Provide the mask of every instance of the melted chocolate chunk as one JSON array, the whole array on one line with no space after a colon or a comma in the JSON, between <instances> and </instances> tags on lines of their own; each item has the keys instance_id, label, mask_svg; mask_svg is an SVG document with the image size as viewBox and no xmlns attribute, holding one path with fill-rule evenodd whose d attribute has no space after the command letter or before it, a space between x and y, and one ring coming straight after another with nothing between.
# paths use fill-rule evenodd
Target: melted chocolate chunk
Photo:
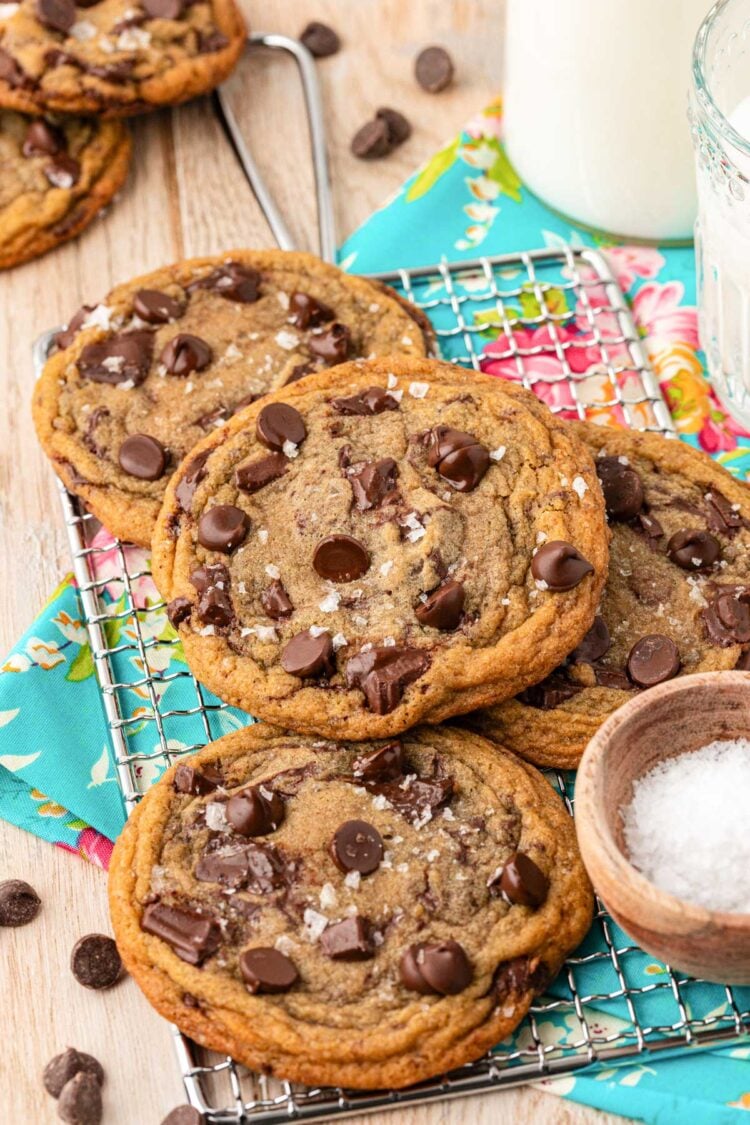
<instances>
[{"instance_id":1,"label":"melted chocolate chunk","mask_svg":"<svg viewBox=\"0 0 750 1125\"><path fill-rule=\"evenodd\" d=\"M222 885L238 889L246 885L249 877L249 868L246 847L227 845L220 850L207 852L199 858L195 868L195 877L198 881L218 883Z\"/></svg>"},{"instance_id":2,"label":"melted chocolate chunk","mask_svg":"<svg viewBox=\"0 0 750 1125\"><path fill-rule=\"evenodd\" d=\"M365 511L377 508L398 496L396 482L399 467L393 458L384 458L377 461L367 463L348 474L355 504L358 510Z\"/></svg>"},{"instance_id":3,"label":"melted chocolate chunk","mask_svg":"<svg viewBox=\"0 0 750 1125\"><path fill-rule=\"evenodd\" d=\"M202 796L214 791L223 783L223 779L216 767L208 766L199 771L188 765L179 765L176 770L172 782L173 788L177 792L189 795Z\"/></svg>"},{"instance_id":4,"label":"melted chocolate chunk","mask_svg":"<svg viewBox=\"0 0 750 1125\"><path fill-rule=\"evenodd\" d=\"M629 520L637 516L643 505L645 496L642 481L638 473L632 468L622 463L618 457L609 456L596 459L596 469L603 490L607 515L613 520Z\"/></svg>"},{"instance_id":5,"label":"melted chocolate chunk","mask_svg":"<svg viewBox=\"0 0 750 1125\"><path fill-rule=\"evenodd\" d=\"M536 580L545 582L548 588L554 592L562 592L576 587L586 575L593 573L594 568L578 551L573 545L564 541L549 541L541 546L533 557L531 563L531 573Z\"/></svg>"},{"instance_id":6,"label":"melted chocolate chunk","mask_svg":"<svg viewBox=\"0 0 750 1125\"><path fill-rule=\"evenodd\" d=\"M721 550L719 542L709 532L698 529L681 529L674 533L669 540L667 548L667 555L673 563L685 570L694 571L710 568L720 557Z\"/></svg>"},{"instance_id":7,"label":"melted chocolate chunk","mask_svg":"<svg viewBox=\"0 0 750 1125\"><path fill-rule=\"evenodd\" d=\"M404 777L404 760L402 743L395 741L362 755L354 760L352 770L354 777L364 779L368 781L386 781Z\"/></svg>"},{"instance_id":8,"label":"melted chocolate chunk","mask_svg":"<svg viewBox=\"0 0 750 1125\"><path fill-rule=\"evenodd\" d=\"M445 426L437 426L431 430L429 435L428 464L437 470L438 474L459 492L472 491L481 482L490 464L489 452L485 446L478 441L474 435Z\"/></svg>"},{"instance_id":9,"label":"melted chocolate chunk","mask_svg":"<svg viewBox=\"0 0 750 1125\"><path fill-rule=\"evenodd\" d=\"M227 804L226 813L227 821L238 834L248 837L266 835L276 830L284 820L285 816L284 802L278 793L268 790L262 784L250 787L232 796Z\"/></svg>"},{"instance_id":10,"label":"melted chocolate chunk","mask_svg":"<svg viewBox=\"0 0 750 1125\"><path fill-rule=\"evenodd\" d=\"M140 319L150 324L159 325L177 319L182 315L183 307L178 301L162 291L150 289L141 289L136 292L133 303L133 310Z\"/></svg>"},{"instance_id":11,"label":"melted chocolate chunk","mask_svg":"<svg viewBox=\"0 0 750 1125\"><path fill-rule=\"evenodd\" d=\"M549 980L549 972L544 964L536 959L530 959L524 955L510 961L504 962L499 965L495 973L493 983L493 989L499 1002L503 1003L512 996L521 996L530 990L536 995L545 988Z\"/></svg>"},{"instance_id":12,"label":"melted chocolate chunk","mask_svg":"<svg viewBox=\"0 0 750 1125\"><path fill-rule=\"evenodd\" d=\"M703 617L709 638L711 642L722 647L738 644L750 644L750 588L742 586L726 586L717 588L709 604L703 611Z\"/></svg>"},{"instance_id":13,"label":"melted chocolate chunk","mask_svg":"<svg viewBox=\"0 0 750 1125\"><path fill-rule=\"evenodd\" d=\"M192 603L187 597L176 597L168 603L166 609L168 618L171 624L175 628L185 621L190 617L192 610Z\"/></svg>"},{"instance_id":14,"label":"melted chocolate chunk","mask_svg":"<svg viewBox=\"0 0 750 1125\"><path fill-rule=\"evenodd\" d=\"M235 617L231 598L228 592L217 587L209 587L201 595L198 602L197 610L198 618L204 626L211 626L221 629L228 627L233 621Z\"/></svg>"},{"instance_id":15,"label":"melted chocolate chunk","mask_svg":"<svg viewBox=\"0 0 750 1125\"><path fill-rule=\"evenodd\" d=\"M403 955L400 962L400 975L402 983L406 988L424 995L436 994L441 995L455 995L461 992L470 984L473 977L473 968L462 946L457 942L449 940L437 943L418 943L409 947Z\"/></svg>"},{"instance_id":16,"label":"melted chocolate chunk","mask_svg":"<svg viewBox=\"0 0 750 1125\"><path fill-rule=\"evenodd\" d=\"M230 262L215 269L205 277L191 283L186 287L189 292L199 289L207 289L215 292L224 298L242 303L253 303L259 299L260 291L261 275L255 270L235 262Z\"/></svg>"},{"instance_id":17,"label":"melted chocolate chunk","mask_svg":"<svg viewBox=\"0 0 750 1125\"><path fill-rule=\"evenodd\" d=\"M65 153L60 152L49 163L44 166L43 171L47 179L52 186L67 190L73 187L79 181L81 170L79 162Z\"/></svg>"},{"instance_id":18,"label":"melted chocolate chunk","mask_svg":"<svg viewBox=\"0 0 750 1125\"><path fill-rule=\"evenodd\" d=\"M289 304L290 321L301 330L319 326L335 319L335 313L331 308L307 293L296 291L291 294Z\"/></svg>"},{"instance_id":19,"label":"melted chocolate chunk","mask_svg":"<svg viewBox=\"0 0 750 1125\"><path fill-rule=\"evenodd\" d=\"M362 691L369 709L378 714L385 714L394 710L401 701L405 687L417 680L429 668L429 655L422 650L392 646L375 647L350 658L346 665L346 679L348 687L357 687Z\"/></svg>"},{"instance_id":20,"label":"melted chocolate chunk","mask_svg":"<svg viewBox=\"0 0 750 1125\"><path fill-rule=\"evenodd\" d=\"M95 382L109 384L119 384L131 382L136 386L140 385L147 377L151 363L155 336L149 331L137 331L112 336L105 340L87 345L82 349L77 361L78 369L82 377Z\"/></svg>"},{"instance_id":21,"label":"melted chocolate chunk","mask_svg":"<svg viewBox=\"0 0 750 1125\"><path fill-rule=\"evenodd\" d=\"M569 658L572 663L594 663L603 657L609 650L611 646L611 640L608 628L603 616L596 616L591 627L578 646L574 649Z\"/></svg>"},{"instance_id":22,"label":"melted chocolate chunk","mask_svg":"<svg viewBox=\"0 0 750 1125\"><path fill-rule=\"evenodd\" d=\"M389 803L411 823L429 820L435 811L449 803L454 793L454 780L452 776L441 777L437 776L431 778L410 776L405 779L399 778L389 781L371 780L363 776L360 783L371 793L384 796Z\"/></svg>"},{"instance_id":23,"label":"melted chocolate chunk","mask_svg":"<svg viewBox=\"0 0 750 1125\"><path fill-rule=\"evenodd\" d=\"M197 488L206 475L206 463L211 452L206 450L190 460L182 471L181 478L175 487L175 496L178 503L184 512L189 513L191 509L194 495Z\"/></svg>"},{"instance_id":24,"label":"melted chocolate chunk","mask_svg":"<svg viewBox=\"0 0 750 1125\"><path fill-rule=\"evenodd\" d=\"M708 521L710 529L731 536L743 525L743 518L739 510L735 509L727 499L718 489L711 487L706 493L706 499L708 503Z\"/></svg>"},{"instance_id":25,"label":"melted chocolate chunk","mask_svg":"<svg viewBox=\"0 0 750 1125\"><path fill-rule=\"evenodd\" d=\"M342 872L358 871L360 875L367 876L377 870L383 858L384 850L382 838L374 826L362 820L354 819L341 824L334 834L331 844L331 854L334 861Z\"/></svg>"},{"instance_id":26,"label":"melted chocolate chunk","mask_svg":"<svg viewBox=\"0 0 750 1125\"><path fill-rule=\"evenodd\" d=\"M241 974L249 992L254 993L282 993L287 991L297 983L299 975L292 961L273 947L257 947L245 951L240 955L239 964Z\"/></svg>"},{"instance_id":27,"label":"melted chocolate chunk","mask_svg":"<svg viewBox=\"0 0 750 1125\"><path fill-rule=\"evenodd\" d=\"M237 888L246 888L254 894L267 895L286 887L291 870L277 849L273 845L235 842L225 837L217 837L209 842L195 869L196 878L202 881L217 882Z\"/></svg>"},{"instance_id":28,"label":"melted chocolate chunk","mask_svg":"<svg viewBox=\"0 0 750 1125\"><path fill-rule=\"evenodd\" d=\"M221 933L218 923L212 915L183 909L158 902L146 906L141 921L141 927L144 931L157 937L166 942L182 960L194 965L199 965L218 949L221 939Z\"/></svg>"},{"instance_id":29,"label":"melted chocolate chunk","mask_svg":"<svg viewBox=\"0 0 750 1125\"><path fill-rule=\"evenodd\" d=\"M54 155L65 148L65 137L62 131L41 118L30 122L22 147L23 155L28 158L46 155Z\"/></svg>"},{"instance_id":30,"label":"melted chocolate chunk","mask_svg":"<svg viewBox=\"0 0 750 1125\"><path fill-rule=\"evenodd\" d=\"M0 80L7 82L11 88L27 89L33 87L34 82L28 74L26 74L18 63L6 50L0 47Z\"/></svg>"},{"instance_id":31,"label":"melted chocolate chunk","mask_svg":"<svg viewBox=\"0 0 750 1125\"><path fill-rule=\"evenodd\" d=\"M51 30L66 34L76 21L76 9L73 0L36 0L36 16L40 23Z\"/></svg>"},{"instance_id":32,"label":"melted chocolate chunk","mask_svg":"<svg viewBox=\"0 0 750 1125\"><path fill-rule=\"evenodd\" d=\"M329 633L324 633L314 636L307 630L293 636L283 649L281 656L281 665L285 671L300 678L331 677L335 671L333 644Z\"/></svg>"},{"instance_id":33,"label":"melted chocolate chunk","mask_svg":"<svg viewBox=\"0 0 750 1125\"><path fill-rule=\"evenodd\" d=\"M54 343L58 349L63 350L70 346L74 339L78 331L82 326L87 317L93 310L95 306L83 305L77 311L69 321L65 328L54 336Z\"/></svg>"},{"instance_id":34,"label":"melted chocolate chunk","mask_svg":"<svg viewBox=\"0 0 750 1125\"><path fill-rule=\"evenodd\" d=\"M261 604L266 614L274 620L281 620L287 618L293 613L294 607L282 583L278 580L273 580L270 585L260 595Z\"/></svg>"},{"instance_id":35,"label":"melted chocolate chunk","mask_svg":"<svg viewBox=\"0 0 750 1125\"><path fill-rule=\"evenodd\" d=\"M568 700L574 697L584 690L583 686L566 679L563 672L555 671L537 685L531 686L520 693L516 698L525 705L544 710L551 710Z\"/></svg>"},{"instance_id":36,"label":"melted chocolate chunk","mask_svg":"<svg viewBox=\"0 0 750 1125\"><path fill-rule=\"evenodd\" d=\"M642 688L648 688L672 678L678 674L681 666L679 651L671 638L658 634L653 634L642 638L632 647L627 659L627 672L633 683Z\"/></svg>"},{"instance_id":37,"label":"melted chocolate chunk","mask_svg":"<svg viewBox=\"0 0 750 1125\"><path fill-rule=\"evenodd\" d=\"M230 576L227 567L222 564L213 564L200 567L191 573L189 581L200 594L213 587L226 590L230 589Z\"/></svg>"},{"instance_id":38,"label":"melted chocolate chunk","mask_svg":"<svg viewBox=\"0 0 750 1125\"><path fill-rule=\"evenodd\" d=\"M374 957L375 949L370 937L371 925L368 919L355 914L340 922L329 925L320 937L320 945L322 952L332 960L361 961Z\"/></svg>"},{"instance_id":39,"label":"melted chocolate chunk","mask_svg":"<svg viewBox=\"0 0 750 1125\"><path fill-rule=\"evenodd\" d=\"M314 357L321 360L329 367L344 362L348 356L351 340L351 334L348 327L338 322L333 322L324 330L310 336L308 342L308 349Z\"/></svg>"},{"instance_id":40,"label":"melted chocolate chunk","mask_svg":"<svg viewBox=\"0 0 750 1125\"><path fill-rule=\"evenodd\" d=\"M364 545L352 537L345 535L332 535L323 539L316 545L312 562L313 568L320 577L338 583L347 583L362 577L368 571L370 564L370 556Z\"/></svg>"},{"instance_id":41,"label":"melted chocolate chunk","mask_svg":"<svg viewBox=\"0 0 750 1125\"><path fill-rule=\"evenodd\" d=\"M491 893L502 893L511 904L537 907L543 904L549 891L549 880L534 862L524 852L515 852L508 859L500 871L495 874L488 884Z\"/></svg>"},{"instance_id":42,"label":"melted chocolate chunk","mask_svg":"<svg viewBox=\"0 0 750 1125\"><path fill-rule=\"evenodd\" d=\"M146 434L133 434L124 440L118 449L118 462L124 472L139 479L153 481L161 478L165 472L167 461L166 451L158 440Z\"/></svg>"},{"instance_id":43,"label":"melted chocolate chunk","mask_svg":"<svg viewBox=\"0 0 750 1125\"><path fill-rule=\"evenodd\" d=\"M636 517L633 524L634 530L642 532L650 540L655 540L663 537L664 533L663 527L655 517L641 510Z\"/></svg>"},{"instance_id":44,"label":"melted chocolate chunk","mask_svg":"<svg viewBox=\"0 0 750 1125\"><path fill-rule=\"evenodd\" d=\"M332 399L331 405L335 412L342 415L357 416L376 415L386 411L399 410L399 402L384 387L372 386L351 396Z\"/></svg>"},{"instance_id":45,"label":"melted chocolate chunk","mask_svg":"<svg viewBox=\"0 0 750 1125\"><path fill-rule=\"evenodd\" d=\"M307 432L303 418L295 408L284 403L272 403L261 409L256 422L256 435L259 441L275 452L282 452L286 441L298 447L305 439Z\"/></svg>"},{"instance_id":46,"label":"melted chocolate chunk","mask_svg":"<svg viewBox=\"0 0 750 1125\"><path fill-rule=\"evenodd\" d=\"M229 554L244 542L250 527L250 520L244 511L232 505L220 504L208 509L201 518L198 525L198 541L207 549Z\"/></svg>"},{"instance_id":47,"label":"melted chocolate chunk","mask_svg":"<svg viewBox=\"0 0 750 1125\"><path fill-rule=\"evenodd\" d=\"M213 357L211 348L206 342L197 336L186 333L179 333L170 340L162 350L160 358L168 373L177 377L186 377L193 372L205 369L210 363Z\"/></svg>"},{"instance_id":48,"label":"melted chocolate chunk","mask_svg":"<svg viewBox=\"0 0 750 1125\"><path fill-rule=\"evenodd\" d=\"M262 459L240 466L235 472L235 482L238 489L250 494L254 493L285 474L289 465L287 458L282 453L271 453Z\"/></svg>"},{"instance_id":49,"label":"melted chocolate chunk","mask_svg":"<svg viewBox=\"0 0 750 1125\"><path fill-rule=\"evenodd\" d=\"M598 669L595 670L596 682L598 686L615 690L630 691L634 690L634 686L624 671L613 669Z\"/></svg>"},{"instance_id":50,"label":"melted chocolate chunk","mask_svg":"<svg viewBox=\"0 0 750 1125\"><path fill-rule=\"evenodd\" d=\"M430 627L443 631L455 630L460 624L462 619L465 600L465 592L462 584L452 580L445 582L428 596L425 602L419 604L415 610L415 616L421 625Z\"/></svg>"}]
</instances>

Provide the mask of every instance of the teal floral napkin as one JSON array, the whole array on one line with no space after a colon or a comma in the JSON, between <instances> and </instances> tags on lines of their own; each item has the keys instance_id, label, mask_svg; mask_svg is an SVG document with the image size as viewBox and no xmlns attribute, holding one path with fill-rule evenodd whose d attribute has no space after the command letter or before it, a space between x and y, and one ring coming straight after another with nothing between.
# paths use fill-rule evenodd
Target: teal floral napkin
<instances>
[{"instance_id":1,"label":"teal floral napkin","mask_svg":"<svg viewBox=\"0 0 750 1125\"><path fill-rule=\"evenodd\" d=\"M0 816L105 868L125 816L75 585L70 577L64 581L0 667ZM363 273L539 247L595 244L595 240L551 213L522 186L508 162L501 143L501 106L489 106L421 169L341 249L341 265L352 272ZM600 243L631 303L634 316L681 438L715 456L729 471L742 478L750 474L750 436L722 410L705 380L698 341L693 250L665 250ZM549 1091L648 1122L712 1125L735 1121L740 1109L750 1109L750 1045L580 1072L540 1084ZM136 580L136 613L148 608L149 666L171 708L191 707L196 702L184 677L170 677L183 663L181 648L148 577ZM616 1035L632 1027L626 1002L597 999L618 989L618 976L596 927L584 943L583 953L600 954L579 970L578 985L591 999L584 1012L595 1035ZM682 1017L663 966L632 946L614 926L614 939L631 981L639 981L638 1014L644 1025L669 1026ZM132 635L133 617L125 612L112 542L103 530L97 534L96 575L105 585L111 616L106 628L110 646ZM690 1017L730 1028L734 1014L728 997L719 989L688 982L681 988ZM130 749L153 751L151 728L149 695L136 685L127 691ZM545 1043L568 1049L582 1036L577 1018L567 1007L538 1018L540 1036ZM526 363L533 376L559 373L555 350L544 331L515 326L519 346L540 348ZM482 369L499 377L518 378L489 325L483 335ZM562 331L578 337L581 344L568 352L575 370L587 372L594 357L587 353L585 326L575 308ZM606 383L588 375L585 381L588 411L609 422ZM212 738L249 721L241 712L227 709L210 713ZM545 398L565 414L575 412L564 382L546 385ZM132 570L147 570L147 553L130 547ZM145 760L143 782L151 783L162 768ZM549 990L560 999L569 997L566 981L559 979ZM528 1028L522 1027L515 1038L518 1046L530 1046ZM120 660L131 661L142 675L140 658L125 650ZM738 990L743 1011L750 1009L750 990Z\"/></svg>"}]
</instances>

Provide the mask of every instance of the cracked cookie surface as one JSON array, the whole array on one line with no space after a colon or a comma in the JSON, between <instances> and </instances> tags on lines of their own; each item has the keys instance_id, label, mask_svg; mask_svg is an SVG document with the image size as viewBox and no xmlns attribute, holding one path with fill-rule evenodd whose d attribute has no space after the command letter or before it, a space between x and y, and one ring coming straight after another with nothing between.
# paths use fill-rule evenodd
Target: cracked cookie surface
<instances>
[{"instance_id":1,"label":"cracked cookie surface","mask_svg":"<svg viewBox=\"0 0 750 1125\"><path fill-rule=\"evenodd\" d=\"M578 853L573 823L551 786L533 768L469 732L440 727L410 731L399 743L340 744L307 740L258 724L226 736L168 772L134 811L115 847L108 880L114 931L124 962L152 1004L192 1038L264 1073L302 1082L369 1088L404 1086L472 1060L510 1033L586 931L592 916L592 893Z\"/></svg>"},{"instance_id":2,"label":"cracked cookie surface","mask_svg":"<svg viewBox=\"0 0 750 1125\"><path fill-rule=\"evenodd\" d=\"M153 542L154 575L193 671L220 697L264 719L295 730L356 739L393 735L421 721L434 722L514 694L549 672L591 624L606 573L607 535L602 497L591 457L582 444L531 393L445 363L392 357L350 364L305 379L249 406L196 448L171 480Z\"/></svg>"}]
</instances>

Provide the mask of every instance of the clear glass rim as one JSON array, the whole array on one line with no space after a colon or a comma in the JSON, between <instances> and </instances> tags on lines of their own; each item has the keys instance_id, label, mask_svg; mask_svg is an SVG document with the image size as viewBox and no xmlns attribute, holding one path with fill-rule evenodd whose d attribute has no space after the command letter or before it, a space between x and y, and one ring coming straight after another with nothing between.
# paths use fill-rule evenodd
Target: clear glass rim
<instances>
[{"instance_id":1,"label":"clear glass rim","mask_svg":"<svg viewBox=\"0 0 750 1125\"><path fill-rule=\"evenodd\" d=\"M717 0L705 17L697 33L693 48L692 69L695 92L701 107L718 132L740 151L750 156L750 140L742 136L734 127L716 104L710 90L705 73L705 60L709 34L715 21L735 0Z\"/></svg>"}]
</instances>

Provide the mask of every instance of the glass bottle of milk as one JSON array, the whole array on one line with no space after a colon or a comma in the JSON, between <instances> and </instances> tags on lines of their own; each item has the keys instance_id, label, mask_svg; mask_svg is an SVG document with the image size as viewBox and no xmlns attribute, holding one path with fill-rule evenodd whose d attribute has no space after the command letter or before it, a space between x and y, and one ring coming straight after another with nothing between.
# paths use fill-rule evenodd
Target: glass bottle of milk
<instances>
[{"instance_id":1,"label":"glass bottle of milk","mask_svg":"<svg viewBox=\"0 0 750 1125\"><path fill-rule=\"evenodd\" d=\"M696 213L695 174L686 115L692 45L698 28L710 6L710 0L507 0L505 51L504 127L508 155L528 187L558 212L593 229L632 239L664 242L690 240Z\"/></svg>"}]
</instances>

